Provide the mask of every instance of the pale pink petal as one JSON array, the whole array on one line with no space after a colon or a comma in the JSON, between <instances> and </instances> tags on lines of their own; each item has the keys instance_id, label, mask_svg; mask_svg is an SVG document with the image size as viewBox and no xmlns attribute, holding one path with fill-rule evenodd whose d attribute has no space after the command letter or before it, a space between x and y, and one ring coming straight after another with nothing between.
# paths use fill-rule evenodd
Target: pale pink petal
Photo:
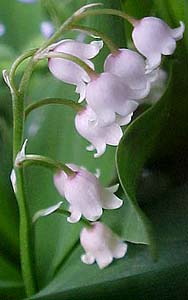
<instances>
[{"instance_id":1,"label":"pale pink petal","mask_svg":"<svg viewBox=\"0 0 188 300\"><path fill-rule=\"evenodd\" d=\"M67 175L62 171L63 172L59 172L54 175L54 183L59 193L64 197L65 193L64 195L64 187L65 181L67 177Z\"/></svg>"},{"instance_id":2,"label":"pale pink petal","mask_svg":"<svg viewBox=\"0 0 188 300\"><path fill-rule=\"evenodd\" d=\"M91 151L95 150L95 147L93 145L90 145L85 148L89 151Z\"/></svg>"},{"instance_id":3,"label":"pale pink petal","mask_svg":"<svg viewBox=\"0 0 188 300\"><path fill-rule=\"evenodd\" d=\"M136 110L138 106L138 103L135 101L127 101L124 103L123 104L121 108L118 112L121 116L125 116L127 117L128 115Z\"/></svg>"},{"instance_id":4,"label":"pale pink petal","mask_svg":"<svg viewBox=\"0 0 188 300\"><path fill-rule=\"evenodd\" d=\"M113 259L112 255L111 255L110 251L104 251L106 252L99 254L101 255L96 257L96 261L100 269L104 269L106 267L110 264L112 263Z\"/></svg>"},{"instance_id":5,"label":"pale pink petal","mask_svg":"<svg viewBox=\"0 0 188 300\"><path fill-rule=\"evenodd\" d=\"M103 212L102 208L98 205L99 206L95 205L94 207L94 205L89 207L89 204L87 208L86 206L83 210L83 215L87 220L92 221L93 221L93 222L97 220L101 217Z\"/></svg>"},{"instance_id":6,"label":"pale pink petal","mask_svg":"<svg viewBox=\"0 0 188 300\"><path fill-rule=\"evenodd\" d=\"M89 44L84 43L79 41L68 39L67 40L63 40L61 44L59 44L58 49L55 50L58 51L63 52L71 54L75 53L74 54L74 55L80 58L86 59L90 59L94 57L98 54L100 50L103 46L103 42L101 41L93 41Z\"/></svg>"},{"instance_id":7,"label":"pale pink petal","mask_svg":"<svg viewBox=\"0 0 188 300\"><path fill-rule=\"evenodd\" d=\"M110 193L108 189L103 189L102 192L102 207L105 209L116 209L122 206L123 205L123 201L120 199L115 195L111 193Z\"/></svg>"},{"instance_id":8,"label":"pale pink petal","mask_svg":"<svg viewBox=\"0 0 188 300\"><path fill-rule=\"evenodd\" d=\"M104 154L104 153L106 150L106 146L105 142L101 140L101 143L99 143L99 142L94 144L95 147L97 151L98 152L94 154L94 157L97 158Z\"/></svg>"},{"instance_id":9,"label":"pale pink petal","mask_svg":"<svg viewBox=\"0 0 188 300\"><path fill-rule=\"evenodd\" d=\"M90 264L89 265L94 263L95 261L95 257L88 253L84 254L81 256L81 258L82 262L86 264Z\"/></svg>"},{"instance_id":10,"label":"pale pink petal","mask_svg":"<svg viewBox=\"0 0 188 300\"><path fill-rule=\"evenodd\" d=\"M78 83L76 89L76 93L80 94L80 99L79 97L78 103L81 103L85 98L85 94L86 86L85 82L82 81Z\"/></svg>"},{"instance_id":11,"label":"pale pink petal","mask_svg":"<svg viewBox=\"0 0 188 300\"><path fill-rule=\"evenodd\" d=\"M67 219L67 221L71 223L75 223L79 221L81 217L81 213L75 209L73 209L75 208L71 206L69 209L71 213L71 214Z\"/></svg>"},{"instance_id":12,"label":"pale pink petal","mask_svg":"<svg viewBox=\"0 0 188 300\"><path fill-rule=\"evenodd\" d=\"M120 258L124 257L127 251L127 244L123 243L124 242L119 241L116 245L113 250L113 257L116 258Z\"/></svg>"},{"instance_id":13,"label":"pale pink petal","mask_svg":"<svg viewBox=\"0 0 188 300\"><path fill-rule=\"evenodd\" d=\"M90 107L94 110L97 115L98 121L101 126L106 126L115 122L116 117L115 113L125 116L133 111L129 111L130 107L130 102L128 105L127 102L129 100L134 99L133 96L140 97L139 93L132 90L121 81L119 77L113 74L107 73L102 73L96 80L89 82L86 88L86 100ZM136 105L131 105L134 106Z\"/></svg>"},{"instance_id":14,"label":"pale pink petal","mask_svg":"<svg viewBox=\"0 0 188 300\"><path fill-rule=\"evenodd\" d=\"M119 188L119 184L116 184L110 187L107 187L106 190L107 190L111 193L115 193L118 189Z\"/></svg>"},{"instance_id":15,"label":"pale pink petal","mask_svg":"<svg viewBox=\"0 0 188 300\"><path fill-rule=\"evenodd\" d=\"M56 78L67 83L76 85L82 81L82 78L87 77L87 75L85 71L78 65L70 61L60 58L50 58L49 61L48 65L51 72Z\"/></svg>"},{"instance_id":16,"label":"pale pink petal","mask_svg":"<svg viewBox=\"0 0 188 300\"><path fill-rule=\"evenodd\" d=\"M167 55L169 55L173 54L174 50L175 52L176 46L176 42L173 38L169 37L166 41L166 43L164 49L162 49L162 54Z\"/></svg>"},{"instance_id":17,"label":"pale pink petal","mask_svg":"<svg viewBox=\"0 0 188 300\"><path fill-rule=\"evenodd\" d=\"M125 117L119 116L116 117L116 122L121 126L122 126L126 125L130 123L133 115L133 113L131 113L126 116Z\"/></svg>"},{"instance_id":18,"label":"pale pink petal","mask_svg":"<svg viewBox=\"0 0 188 300\"><path fill-rule=\"evenodd\" d=\"M119 143L123 135L123 133L120 126L117 124L115 123L113 124L107 129L106 130L105 140L106 144L112 145L113 146L117 146Z\"/></svg>"},{"instance_id":19,"label":"pale pink petal","mask_svg":"<svg viewBox=\"0 0 188 300\"><path fill-rule=\"evenodd\" d=\"M152 72L151 71L159 66L161 62L161 54L159 53L152 53L151 56L148 57L147 62L146 69L146 73L148 72Z\"/></svg>"},{"instance_id":20,"label":"pale pink petal","mask_svg":"<svg viewBox=\"0 0 188 300\"><path fill-rule=\"evenodd\" d=\"M145 61L143 57L141 55L134 51L127 49L119 49L118 53L116 54L110 54L105 61L104 67L104 71L107 72L112 73L116 75L121 77L125 82L127 84L132 88L135 89L145 89L148 81L147 77L145 74Z\"/></svg>"},{"instance_id":21,"label":"pale pink petal","mask_svg":"<svg viewBox=\"0 0 188 300\"><path fill-rule=\"evenodd\" d=\"M183 34L185 30L185 26L183 22L181 20L180 22L180 26L174 29L172 29L170 30L171 34L171 35L175 40L179 40L183 38Z\"/></svg>"}]
</instances>

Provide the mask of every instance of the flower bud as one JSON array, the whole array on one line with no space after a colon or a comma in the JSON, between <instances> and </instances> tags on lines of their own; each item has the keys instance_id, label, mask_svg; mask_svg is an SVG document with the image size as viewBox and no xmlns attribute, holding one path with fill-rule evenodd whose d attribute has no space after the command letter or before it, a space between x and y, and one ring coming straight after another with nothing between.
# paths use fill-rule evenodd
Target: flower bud
<instances>
[{"instance_id":1,"label":"flower bud","mask_svg":"<svg viewBox=\"0 0 188 300\"><path fill-rule=\"evenodd\" d=\"M88 228L83 228L80 235L80 242L86 253L80 257L82 261L87 264L92 264L96 261L100 269L102 269L111 264L114 258L120 258L124 257L127 251L127 244L125 243L114 233L107 226L100 222L95 222L97 223L93 223L92 227Z\"/></svg>"}]
</instances>

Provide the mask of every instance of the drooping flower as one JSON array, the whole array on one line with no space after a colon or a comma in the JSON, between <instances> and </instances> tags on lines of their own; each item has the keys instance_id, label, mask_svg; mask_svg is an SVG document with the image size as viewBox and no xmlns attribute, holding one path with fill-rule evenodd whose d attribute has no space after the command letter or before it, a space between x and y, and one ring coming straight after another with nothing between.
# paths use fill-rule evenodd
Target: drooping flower
<instances>
[{"instance_id":1,"label":"drooping flower","mask_svg":"<svg viewBox=\"0 0 188 300\"><path fill-rule=\"evenodd\" d=\"M41 22L40 26L40 30L42 34L45 38L47 38L51 37L54 32L54 27L52 22L48 21L45 21Z\"/></svg>"},{"instance_id":2,"label":"drooping flower","mask_svg":"<svg viewBox=\"0 0 188 300\"><path fill-rule=\"evenodd\" d=\"M76 172L74 176L69 176L63 171L57 173L54 177L54 183L56 187L59 192L70 204L69 211L71 212L71 216L67 220L72 223L78 222L82 215L87 219L91 221L95 221L101 217L103 211L102 208L107 209L115 209L120 207L123 203L123 201L113 194L118 189L118 185L108 188L102 187L97 177L85 169L77 166L73 164L68 164L69 168Z\"/></svg>"},{"instance_id":3,"label":"drooping flower","mask_svg":"<svg viewBox=\"0 0 188 300\"><path fill-rule=\"evenodd\" d=\"M76 92L80 94L80 101L84 100L85 96L85 85L90 79L88 75L85 70L83 70L80 66L73 62L60 58L49 58L49 68L53 75L57 78L67 83L72 84L77 86ZM54 45L53 52L61 52L73 55L84 61L87 64L94 70L94 64L89 60L95 57L103 46L103 41L93 41L89 44L87 44L77 41L72 40L64 40Z\"/></svg>"},{"instance_id":4,"label":"drooping flower","mask_svg":"<svg viewBox=\"0 0 188 300\"><path fill-rule=\"evenodd\" d=\"M109 73L101 73L96 79L92 80L87 84L86 89L86 100L88 104L93 110L96 114L98 119L99 126L106 126L114 123L118 114L122 117L125 117L132 113L137 108L138 104L135 100L138 100L143 98L149 93L144 90L135 90L130 88L119 76Z\"/></svg>"},{"instance_id":5,"label":"drooping flower","mask_svg":"<svg viewBox=\"0 0 188 300\"><path fill-rule=\"evenodd\" d=\"M130 113L126 118L122 119L122 118L115 121L115 122L108 126L103 127L99 126L98 122L97 121L97 116L93 110L88 106L83 110L79 112L78 112L75 118L75 126L80 135L84 137L86 139L92 144L86 148L89 151L93 151L95 148L98 152L94 154L94 157L99 157L105 152L107 143L109 145L116 146L118 145L123 134L122 130L120 126L120 125L124 125L128 124L131 120L133 113Z\"/></svg>"},{"instance_id":6,"label":"drooping flower","mask_svg":"<svg viewBox=\"0 0 188 300\"><path fill-rule=\"evenodd\" d=\"M104 71L107 72L114 74L121 77L122 80L131 88L145 91L145 94L149 93L150 89L150 83L153 79L153 73L152 76L149 74L145 74L146 65L145 60L141 55L134 51L127 49L119 49L116 53L108 55L108 56L105 61L104 66Z\"/></svg>"},{"instance_id":7,"label":"drooping flower","mask_svg":"<svg viewBox=\"0 0 188 300\"><path fill-rule=\"evenodd\" d=\"M172 29L162 20L158 18L154 17L146 17L140 20L137 20L134 25L134 29L132 33L132 36L136 49L147 58L147 63L148 63L147 67L148 71L149 71L159 66L161 62L161 55L171 55L175 51L176 45L176 41L182 39L185 28L183 22L180 22L180 26L178 28Z\"/></svg>"},{"instance_id":8,"label":"drooping flower","mask_svg":"<svg viewBox=\"0 0 188 300\"><path fill-rule=\"evenodd\" d=\"M102 269L111 264L114 258L120 258L124 257L127 251L127 244L122 241L120 237L119 237L113 232L107 226L100 222L95 222L91 227L85 228L81 231L80 238L80 242L86 253L81 256L81 260L86 264L92 264L96 261L100 269Z\"/></svg>"}]
</instances>

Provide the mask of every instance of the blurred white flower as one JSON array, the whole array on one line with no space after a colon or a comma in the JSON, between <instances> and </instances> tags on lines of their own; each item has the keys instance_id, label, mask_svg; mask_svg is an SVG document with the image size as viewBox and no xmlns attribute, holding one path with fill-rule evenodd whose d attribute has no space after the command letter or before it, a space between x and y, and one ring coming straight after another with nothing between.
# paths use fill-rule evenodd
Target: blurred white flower
<instances>
[{"instance_id":1,"label":"blurred white flower","mask_svg":"<svg viewBox=\"0 0 188 300\"><path fill-rule=\"evenodd\" d=\"M151 89L149 94L144 100L144 102L153 104L157 102L162 96L164 92L166 87L167 81L168 76L166 71L161 69L160 68L157 72L157 75L155 79L151 84Z\"/></svg>"},{"instance_id":2,"label":"blurred white flower","mask_svg":"<svg viewBox=\"0 0 188 300\"><path fill-rule=\"evenodd\" d=\"M28 3L33 3L37 1L38 0L18 0L19 2Z\"/></svg>"},{"instance_id":3,"label":"blurred white flower","mask_svg":"<svg viewBox=\"0 0 188 300\"><path fill-rule=\"evenodd\" d=\"M48 21L45 21L41 22L40 26L40 30L42 34L45 38L47 38L51 37L54 32L54 26L52 22Z\"/></svg>"},{"instance_id":4,"label":"blurred white flower","mask_svg":"<svg viewBox=\"0 0 188 300\"><path fill-rule=\"evenodd\" d=\"M5 25L2 23L0 23L0 37L4 35L6 31Z\"/></svg>"},{"instance_id":5,"label":"blurred white flower","mask_svg":"<svg viewBox=\"0 0 188 300\"><path fill-rule=\"evenodd\" d=\"M67 220L72 223L78 222L82 215L90 221L95 221L100 218L103 212L102 208L107 209L116 209L123 205L123 201L113 194L117 191L118 185L108 188L104 188L100 183L97 177L85 169L77 166L73 164L68 164L67 166L77 173L72 176L68 176L65 172L61 171L54 175L54 183L56 187L59 192L70 204L69 211L71 212L71 216Z\"/></svg>"},{"instance_id":6,"label":"blurred white flower","mask_svg":"<svg viewBox=\"0 0 188 300\"><path fill-rule=\"evenodd\" d=\"M53 75L57 78L67 83L72 84L77 86L76 91L80 96L79 102L83 101L85 97L85 89L86 83L90 81L89 77L85 70L83 70L80 66L73 62L60 58L49 58L49 68ZM87 64L94 70L94 64L89 60L95 57L103 46L103 41L92 41L89 45L81 42L68 39L69 40L63 40L54 45L53 52L61 52L73 55L84 61Z\"/></svg>"},{"instance_id":7,"label":"blurred white flower","mask_svg":"<svg viewBox=\"0 0 188 300\"><path fill-rule=\"evenodd\" d=\"M114 258L120 258L124 257L127 251L127 244L122 241L120 237L119 237L113 232L107 226L100 222L95 222L97 223L93 223L91 227L83 228L80 235L80 242L86 253L83 255L81 257L82 262L86 264L92 264L96 261L100 269L104 268L111 264Z\"/></svg>"},{"instance_id":8,"label":"blurred white flower","mask_svg":"<svg viewBox=\"0 0 188 300\"><path fill-rule=\"evenodd\" d=\"M175 51L176 45L176 41L182 39L185 27L183 22L180 22L180 26L178 28L172 29L162 20L158 18L154 17L146 17L140 20L135 23L133 33L132 31L132 36L135 46L140 53L144 55L147 59L147 68L148 72L159 66L161 62L161 55L171 55Z\"/></svg>"},{"instance_id":9,"label":"blurred white flower","mask_svg":"<svg viewBox=\"0 0 188 300\"><path fill-rule=\"evenodd\" d=\"M86 139L92 144L86 148L88 151L92 151L95 149L98 151L94 155L95 158L99 157L105 152L107 143L109 145L116 146L119 144L120 140L123 135L122 129L121 129L120 125L125 125L129 123L131 121L132 113L127 116L126 119L122 120L122 119L116 121L110 125L108 126L103 127L99 126L98 122L97 121L97 116L93 110L88 106L83 110L79 112L78 112L75 118L75 126L80 135L84 137Z\"/></svg>"}]
</instances>

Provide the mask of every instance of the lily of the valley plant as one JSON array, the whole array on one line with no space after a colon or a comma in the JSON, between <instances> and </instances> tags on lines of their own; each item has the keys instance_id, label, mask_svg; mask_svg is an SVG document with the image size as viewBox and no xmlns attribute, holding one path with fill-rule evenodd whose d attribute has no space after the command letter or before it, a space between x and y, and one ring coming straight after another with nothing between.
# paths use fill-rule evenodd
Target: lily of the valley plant
<instances>
[{"instance_id":1,"label":"lily of the valley plant","mask_svg":"<svg viewBox=\"0 0 188 300\"><path fill-rule=\"evenodd\" d=\"M123 135L123 126L129 124L135 112L139 106L150 94L161 73L160 65L162 55L171 55L175 50L177 41L183 37L184 25L180 21L180 27L172 29L162 20L154 17L148 17L138 20L123 14L116 10L104 10L104 14L113 14L122 17L133 25L132 39L136 50L132 50L124 48L118 49L110 39L99 32L98 38L88 43L70 39L62 39L63 34L81 27L76 25L78 21L87 16L87 12L92 10L95 15L95 6L100 4L92 4L81 8L72 15L51 37L38 49L30 50L19 57L13 64L9 72L3 71L4 79L10 90L12 96L14 125L13 140L13 169L11 175L12 184L16 195L20 212L20 233L21 261L23 277L27 293L30 296L36 292L35 271L32 263L30 254L33 249L32 225L27 210L23 180L23 166L40 165L51 169L54 186L62 197L62 202L54 204L52 198L52 204L49 208L43 207L33 217L34 225L39 218L55 213L61 213L67 216L67 221L73 223L81 222L83 228L80 234L80 242L85 252L81 257L83 263L92 264L96 261L100 269L107 267L115 259L123 258L127 252L127 244L114 232L104 224L100 220L105 210L121 209L124 201L115 195L118 189L118 184L108 187L103 187L99 178L99 172L93 174L85 168L68 162L63 163L46 156L26 153L26 147L27 139L24 143L24 127L27 114L37 108L52 103L56 103L69 106L75 110L75 127L78 133L89 142L87 151L93 151L96 159L105 154L107 145L117 146ZM79 95L77 103L70 99L55 99L40 100L32 106L25 108L25 97L32 73L38 62L47 59L49 72L59 80L75 86L75 92ZM92 60L102 51L104 42L109 49L110 53L104 61L104 69L102 73L98 73ZM20 64L29 58L29 62L26 66L19 87L15 83L16 71ZM103 14L103 8L96 10L96 14ZM63 209L66 200L69 206L68 210ZM87 28L86 33L92 36L92 30ZM84 31L83 25L80 30Z\"/></svg>"}]
</instances>

